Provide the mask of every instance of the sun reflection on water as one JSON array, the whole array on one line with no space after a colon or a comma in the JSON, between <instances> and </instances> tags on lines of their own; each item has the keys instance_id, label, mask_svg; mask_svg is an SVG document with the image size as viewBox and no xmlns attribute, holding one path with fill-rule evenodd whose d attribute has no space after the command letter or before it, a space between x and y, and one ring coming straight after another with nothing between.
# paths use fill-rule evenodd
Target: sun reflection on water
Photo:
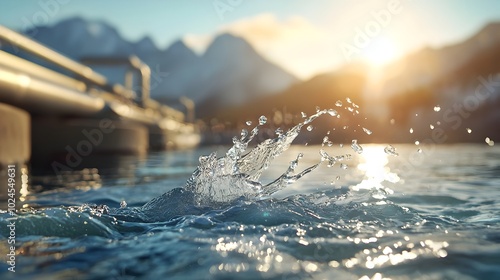
<instances>
[{"instance_id":1,"label":"sun reflection on water","mask_svg":"<svg viewBox=\"0 0 500 280\"><path fill-rule=\"evenodd\" d=\"M370 145L363 148L363 153L359 156L361 156L360 162L357 167L359 171L363 172L365 178L358 184L353 187L353 190L370 189L384 189L391 193L393 191L381 184L385 181L392 183L397 183L400 179L396 173L393 173L387 165L389 163L388 156L384 151L384 147L380 145Z\"/></svg>"}]
</instances>

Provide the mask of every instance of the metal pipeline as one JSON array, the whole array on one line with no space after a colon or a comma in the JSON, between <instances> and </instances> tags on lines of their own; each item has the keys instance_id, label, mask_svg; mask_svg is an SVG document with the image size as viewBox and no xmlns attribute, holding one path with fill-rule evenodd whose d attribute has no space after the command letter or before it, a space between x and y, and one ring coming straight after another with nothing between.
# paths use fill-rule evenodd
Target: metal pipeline
<instances>
[{"instance_id":1,"label":"metal pipeline","mask_svg":"<svg viewBox=\"0 0 500 280\"><path fill-rule=\"evenodd\" d=\"M150 99L150 80L151 72L150 68L147 64L142 62L137 56L133 55L128 57L87 57L81 58L82 62L90 65L94 65L115 66L124 65L136 71L140 76L141 100L142 105L145 106ZM129 90L132 88L133 80L131 73L128 70L125 77L125 82Z\"/></svg>"},{"instance_id":2,"label":"metal pipeline","mask_svg":"<svg viewBox=\"0 0 500 280\"><path fill-rule=\"evenodd\" d=\"M27 110L33 113L42 113L45 115L91 116L101 111L105 108L105 102L101 97L90 96L85 93L72 89L20 72L18 72L0 65L0 102L7 103Z\"/></svg>"},{"instance_id":3,"label":"metal pipeline","mask_svg":"<svg viewBox=\"0 0 500 280\"><path fill-rule=\"evenodd\" d=\"M9 104L22 108L32 113L53 116L69 116L101 117L106 116L112 118L127 120L147 125L151 125L159 121L162 117L160 112L139 107L129 102L125 103L114 95L98 89L92 89L88 92L84 92L85 86L81 82L35 64L0 51L0 101Z\"/></svg>"},{"instance_id":4,"label":"metal pipeline","mask_svg":"<svg viewBox=\"0 0 500 280\"><path fill-rule=\"evenodd\" d=\"M21 73L25 73L28 75L36 77L50 82L76 90L81 91L85 91L87 87L83 82L74 79L67 76L51 70L6 52L0 50L0 66Z\"/></svg>"},{"instance_id":5,"label":"metal pipeline","mask_svg":"<svg viewBox=\"0 0 500 280\"><path fill-rule=\"evenodd\" d=\"M1 25L0 26L0 39L14 46L16 46L32 54L52 63L77 75L87 81L99 86L106 87L107 85L107 81L105 77L95 72L89 67L79 63L35 41L29 38L7 28Z\"/></svg>"},{"instance_id":6,"label":"metal pipeline","mask_svg":"<svg viewBox=\"0 0 500 280\"><path fill-rule=\"evenodd\" d=\"M95 72L89 67L79 63L35 41L5 27L0 25L0 41L4 41L75 74L81 81L74 79L2 51L0 51L0 102L7 103L27 110L31 113L53 116L59 116L100 117L105 116L128 120L152 126L164 118L163 114L178 118L183 117L182 113L166 106L162 106L150 99L150 81L151 71L149 66L134 56L125 59L121 58L109 58L105 59L106 64L127 64L141 74L141 99L143 108L127 102L120 101L118 97L106 97L111 92L126 98L134 97L134 92L119 85L109 85L105 77ZM101 88L88 87L87 83Z\"/></svg>"},{"instance_id":7,"label":"metal pipeline","mask_svg":"<svg viewBox=\"0 0 500 280\"><path fill-rule=\"evenodd\" d=\"M98 65L111 66L124 65L130 68L140 75L141 100L141 104L144 109L152 109L162 113L163 115L181 122L185 120L184 113L165 105L163 105L150 98L150 92L151 72L150 67L136 56L133 55L128 57L85 57L81 59L82 62L91 65ZM133 79L132 71L131 73L128 69L125 78L125 82L129 89L132 89ZM191 119L194 120L194 115L193 113Z\"/></svg>"},{"instance_id":8,"label":"metal pipeline","mask_svg":"<svg viewBox=\"0 0 500 280\"><path fill-rule=\"evenodd\" d=\"M116 99L110 99L106 100L101 97L92 95L62 86L36 77L13 71L0 65L0 102L6 103L26 110L32 113L47 116L73 116L80 117L121 119L149 126L155 125L163 118L160 112L148 109L141 108L132 104L125 104Z\"/></svg>"}]
</instances>

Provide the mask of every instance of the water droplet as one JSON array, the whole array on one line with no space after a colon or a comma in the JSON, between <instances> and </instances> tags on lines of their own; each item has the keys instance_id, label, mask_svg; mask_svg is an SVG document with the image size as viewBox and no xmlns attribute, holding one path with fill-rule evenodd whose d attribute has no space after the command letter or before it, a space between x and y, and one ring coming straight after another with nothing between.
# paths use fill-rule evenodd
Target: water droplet
<instances>
[{"instance_id":1,"label":"water droplet","mask_svg":"<svg viewBox=\"0 0 500 280\"><path fill-rule=\"evenodd\" d=\"M466 129L469 134L472 132L472 129L468 128Z\"/></svg>"},{"instance_id":2,"label":"water droplet","mask_svg":"<svg viewBox=\"0 0 500 280\"><path fill-rule=\"evenodd\" d=\"M418 148L420 149L417 149L418 154L419 153L422 153L422 149Z\"/></svg>"},{"instance_id":3,"label":"water droplet","mask_svg":"<svg viewBox=\"0 0 500 280\"><path fill-rule=\"evenodd\" d=\"M260 125L264 125L267 121L267 119L263 114L259 119L259 123Z\"/></svg>"},{"instance_id":4,"label":"water droplet","mask_svg":"<svg viewBox=\"0 0 500 280\"><path fill-rule=\"evenodd\" d=\"M373 134L372 133L372 131L368 129L363 127L364 132L369 135Z\"/></svg>"},{"instance_id":5,"label":"water droplet","mask_svg":"<svg viewBox=\"0 0 500 280\"><path fill-rule=\"evenodd\" d=\"M301 114L302 118L306 118L307 116L307 114L303 112L301 112Z\"/></svg>"},{"instance_id":6,"label":"water droplet","mask_svg":"<svg viewBox=\"0 0 500 280\"><path fill-rule=\"evenodd\" d=\"M343 128L344 130L348 128L348 126L343 126Z\"/></svg>"},{"instance_id":7,"label":"water droplet","mask_svg":"<svg viewBox=\"0 0 500 280\"><path fill-rule=\"evenodd\" d=\"M442 108L438 105L434 107L434 111L437 112L439 112L441 109Z\"/></svg>"},{"instance_id":8,"label":"water droplet","mask_svg":"<svg viewBox=\"0 0 500 280\"><path fill-rule=\"evenodd\" d=\"M409 132L412 134L413 132L413 128L410 128Z\"/></svg>"},{"instance_id":9,"label":"water droplet","mask_svg":"<svg viewBox=\"0 0 500 280\"><path fill-rule=\"evenodd\" d=\"M437 121L437 125L441 125L441 122L439 121Z\"/></svg>"},{"instance_id":10,"label":"water droplet","mask_svg":"<svg viewBox=\"0 0 500 280\"><path fill-rule=\"evenodd\" d=\"M311 125L310 125L305 128L309 131L312 131L314 127Z\"/></svg>"},{"instance_id":11,"label":"water droplet","mask_svg":"<svg viewBox=\"0 0 500 280\"><path fill-rule=\"evenodd\" d=\"M352 103L351 99L347 97L346 100L348 103Z\"/></svg>"},{"instance_id":12,"label":"water droplet","mask_svg":"<svg viewBox=\"0 0 500 280\"><path fill-rule=\"evenodd\" d=\"M351 107L347 107L347 109L351 112L353 112L355 110Z\"/></svg>"},{"instance_id":13,"label":"water droplet","mask_svg":"<svg viewBox=\"0 0 500 280\"><path fill-rule=\"evenodd\" d=\"M120 203L120 208L126 208L127 206L127 204L125 200L122 200Z\"/></svg>"},{"instance_id":14,"label":"water droplet","mask_svg":"<svg viewBox=\"0 0 500 280\"><path fill-rule=\"evenodd\" d=\"M338 114L337 111L333 110L334 109L329 109L328 111L328 115L329 114L332 116L336 116Z\"/></svg>"},{"instance_id":15,"label":"water droplet","mask_svg":"<svg viewBox=\"0 0 500 280\"><path fill-rule=\"evenodd\" d=\"M351 148L356 152L359 154L361 154L363 152L363 148L358 144L356 139L352 140Z\"/></svg>"},{"instance_id":16,"label":"water droplet","mask_svg":"<svg viewBox=\"0 0 500 280\"><path fill-rule=\"evenodd\" d=\"M327 160L328 160L329 156L330 157L327 152L322 149L321 148L319 152L322 158L321 159L322 161Z\"/></svg>"},{"instance_id":17,"label":"water droplet","mask_svg":"<svg viewBox=\"0 0 500 280\"><path fill-rule=\"evenodd\" d=\"M329 140L328 136L326 136L323 138L322 145L323 146L329 142Z\"/></svg>"},{"instance_id":18,"label":"water droplet","mask_svg":"<svg viewBox=\"0 0 500 280\"><path fill-rule=\"evenodd\" d=\"M321 110L319 106L316 106L316 111L318 114Z\"/></svg>"},{"instance_id":19,"label":"water droplet","mask_svg":"<svg viewBox=\"0 0 500 280\"><path fill-rule=\"evenodd\" d=\"M486 136L485 141L489 146L494 146L494 141L492 140L488 137L487 138Z\"/></svg>"},{"instance_id":20,"label":"water droplet","mask_svg":"<svg viewBox=\"0 0 500 280\"><path fill-rule=\"evenodd\" d=\"M342 107L343 104L342 101L338 100L335 102L335 105L338 107Z\"/></svg>"},{"instance_id":21,"label":"water droplet","mask_svg":"<svg viewBox=\"0 0 500 280\"><path fill-rule=\"evenodd\" d=\"M430 129L433 130L434 129L434 125L430 124Z\"/></svg>"},{"instance_id":22,"label":"water droplet","mask_svg":"<svg viewBox=\"0 0 500 280\"><path fill-rule=\"evenodd\" d=\"M344 169L344 170L348 168L348 165L344 163L341 163L340 166L340 168Z\"/></svg>"},{"instance_id":23,"label":"water droplet","mask_svg":"<svg viewBox=\"0 0 500 280\"><path fill-rule=\"evenodd\" d=\"M329 131L327 131L327 135L330 135L331 132Z\"/></svg>"},{"instance_id":24,"label":"water droplet","mask_svg":"<svg viewBox=\"0 0 500 280\"><path fill-rule=\"evenodd\" d=\"M417 139L415 142L415 146L416 144L418 146L420 143Z\"/></svg>"},{"instance_id":25,"label":"water droplet","mask_svg":"<svg viewBox=\"0 0 500 280\"><path fill-rule=\"evenodd\" d=\"M252 121L246 121L246 125L249 126L253 125L252 124Z\"/></svg>"},{"instance_id":26,"label":"water droplet","mask_svg":"<svg viewBox=\"0 0 500 280\"><path fill-rule=\"evenodd\" d=\"M391 145L389 145L385 147L384 150L385 153L393 156L398 156L398 153L397 153L395 148Z\"/></svg>"},{"instance_id":27,"label":"water droplet","mask_svg":"<svg viewBox=\"0 0 500 280\"><path fill-rule=\"evenodd\" d=\"M337 175L336 180L340 180L340 178L342 177L338 176Z\"/></svg>"},{"instance_id":28,"label":"water droplet","mask_svg":"<svg viewBox=\"0 0 500 280\"><path fill-rule=\"evenodd\" d=\"M343 148L343 144L341 143L339 144L340 148Z\"/></svg>"}]
</instances>

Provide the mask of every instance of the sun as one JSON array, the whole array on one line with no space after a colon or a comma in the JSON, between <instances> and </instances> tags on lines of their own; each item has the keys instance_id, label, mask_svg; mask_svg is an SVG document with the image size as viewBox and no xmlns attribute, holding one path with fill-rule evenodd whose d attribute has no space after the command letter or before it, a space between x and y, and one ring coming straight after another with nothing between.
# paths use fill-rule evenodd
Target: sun
<instances>
[{"instance_id":1,"label":"sun","mask_svg":"<svg viewBox=\"0 0 500 280\"><path fill-rule=\"evenodd\" d=\"M382 37L375 40L368 45L363 52L363 57L367 62L373 66L378 67L385 65L394 60L397 56L397 49L393 41L386 37Z\"/></svg>"}]
</instances>

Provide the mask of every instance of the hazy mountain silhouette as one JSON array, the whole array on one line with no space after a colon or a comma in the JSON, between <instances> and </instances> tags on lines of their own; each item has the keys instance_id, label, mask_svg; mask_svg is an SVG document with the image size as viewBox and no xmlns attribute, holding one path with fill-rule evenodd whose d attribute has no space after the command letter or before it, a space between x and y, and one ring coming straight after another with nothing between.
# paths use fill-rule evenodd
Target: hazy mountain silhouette
<instances>
[{"instance_id":1,"label":"hazy mountain silhouette","mask_svg":"<svg viewBox=\"0 0 500 280\"><path fill-rule=\"evenodd\" d=\"M243 105L260 97L264 97L271 93L280 92L296 82L296 78L279 67L269 62L257 53L251 45L243 39L229 34L224 34L217 37L202 56L200 65L205 68L200 69L198 79L201 84L190 90L197 90L203 92L202 96L206 97L200 109L201 115L209 115L221 108L230 108L236 105ZM226 89L221 92L220 88Z\"/></svg>"},{"instance_id":2,"label":"hazy mountain silhouette","mask_svg":"<svg viewBox=\"0 0 500 280\"><path fill-rule=\"evenodd\" d=\"M257 100L244 106L217 112L212 116L231 128L248 120L256 119L259 115L272 115L279 111L293 114L295 122L300 120L300 112L310 110L318 106L325 108L335 108L334 104L337 99L345 102L345 98L349 97L361 106L360 110L367 119L350 116L344 119L354 120L358 124L366 124L375 131L372 136L359 135L359 129L339 132L338 128L344 125L337 126L337 135L350 135L339 139L352 137L373 142L413 142L419 139L426 139L432 136L432 127L441 126L446 135L446 142L467 141L484 141L485 137L500 138L500 96L500 23L491 23L469 38L459 43L436 49L427 48L407 56L382 69L382 89L375 93L366 83L369 72L364 65L347 65L334 72L317 76L292 87L279 94ZM468 112L467 118L460 116L460 122L453 106L463 106L466 99L471 98L480 82L477 77L489 78L496 75L496 81L488 88L493 89L488 99L480 102L475 109ZM367 98L368 95L380 96L379 99ZM473 133L468 133L466 128L473 128ZM438 106L442 110L434 111L434 106ZM386 112L386 114L374 114L374 112ZM410 128L414 128L414 133L409 133ZM320 139L319 132L316 141Z\"/></svg>"},{"instance_id":3,"label":"hazy mountain silhouette","mask_svg":"<svg viewBox=\"0 0 500 280\"><path fill-rule=\"evenodd\" d=\"M399 77L390 81L394 90L388 97L390 109L390 118L394 118L401 129L406 130L411 126L416 132L411 136L405 133L398 136L402 142L429 137L429 125L443 129L449 142L460 141L482 141L487 137L500 138L500 131L496 128L500 127L500 23L491 23L470 38L460 43L432 51L424 50L409 57L415 64L406 67L413 69L405 72ZM411 76L407 73L417 73L417 69L423 69L421 65L433 65L434 72L428 74L426 83L415 83L411 86L403 81L411 81ZM479 98L477 93L479 89L486 98ZM414 82L420 78L419 74L414 74ZM436 104L441 109L437 112L433 111ZM466 128L471 128L474 133L468 133ZM432 52L432 59L425 56ZM484 81L488 81L489 85L485 87Z\"/></svg>"},{"instance_id":4,"label":"hazy mountain silhouette","mask_svg":"<svg viewBox=\"0 0 500 280\"><path fill-rule=\"evenodd\" d=\"M384 75L385 85L382 91L385 94L392 94L429 84L441 77L449 74L485 51L500 43L500 22L495 22L487 25L477 33L462 42L435 49L429 47L408 55L387 66L384 70Z\"/></svg>"}]
</instances>

